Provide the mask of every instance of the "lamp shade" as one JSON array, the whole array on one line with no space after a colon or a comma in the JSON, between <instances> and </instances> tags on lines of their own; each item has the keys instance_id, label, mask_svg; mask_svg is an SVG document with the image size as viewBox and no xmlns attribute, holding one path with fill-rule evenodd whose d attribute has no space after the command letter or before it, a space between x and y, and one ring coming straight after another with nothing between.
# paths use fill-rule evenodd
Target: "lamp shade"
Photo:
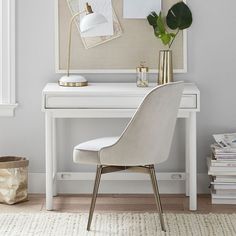
<instances>
[{"instance_id":1,"label":"lamp shade","mask_svg":"<svg viewBox=\"0 0 236 236\"><path fill-rule=\"evenodd\" d=\"M80 30L82 33L87 31L95 27L100 24L106 23L107 21L105 17L101 14L97 13L93 13L89 14L83 17L80 22Z\"/></svg>"}]
</instances>

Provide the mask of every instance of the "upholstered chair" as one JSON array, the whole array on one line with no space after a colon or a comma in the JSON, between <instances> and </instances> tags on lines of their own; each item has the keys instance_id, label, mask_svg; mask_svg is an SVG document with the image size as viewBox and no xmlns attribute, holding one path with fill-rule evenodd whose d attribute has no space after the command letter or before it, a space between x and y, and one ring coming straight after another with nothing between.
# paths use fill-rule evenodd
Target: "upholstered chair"
<instances>
[{"instance_id":1,"label":"upholstered chair","mask_svg":"<svg viewBox=\"0 0 236 236\"><path fill-rule=\"evenodd\" d=\"M90 228L100 181L102 174L118 171L141 171L150 175L156 203L159 210L160 221L162 230L165 231L163 213L154 166L154 165L165 161L168 157L171 145L183 88L183 82L176 82L155 87L144 99L120 137L107 137L93 140L80 144L74 148L73 159L75 163L84 164L92 164L97 166L97 170L96 175L88 222L87 226L87 230L90 230Z\"/></svg>"}]
</instances>

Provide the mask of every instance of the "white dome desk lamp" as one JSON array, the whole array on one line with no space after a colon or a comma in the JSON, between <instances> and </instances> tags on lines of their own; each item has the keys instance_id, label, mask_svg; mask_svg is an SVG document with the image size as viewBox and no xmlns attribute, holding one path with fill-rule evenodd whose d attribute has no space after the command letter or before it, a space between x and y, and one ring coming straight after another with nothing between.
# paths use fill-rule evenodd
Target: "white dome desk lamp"
<instances>
[{"instance_id":1,"label":"white dome desk lamp","mask_svg":"<svg viewBox=\"0 0 236 236\"><path fill-rule=\"evenodd\" d=\"M96 26L107 22L106 18L102 14L98 13L94 13L91 7L88 3L86 3L85 10L81 12L79 12L72 16L69 26L68 44L68 48L67 69L67 74L61 77L58 82L60 86L71 87L78 87L87 86L88 84L87 80L83 76L79 75L71 75L70 72L70 68L71 50L72 26L74 19L78 16L83 13L87 14L81 19L80 24L80 30L82 33L90 30L96 27Z\"/></svg>"}]
</instances>

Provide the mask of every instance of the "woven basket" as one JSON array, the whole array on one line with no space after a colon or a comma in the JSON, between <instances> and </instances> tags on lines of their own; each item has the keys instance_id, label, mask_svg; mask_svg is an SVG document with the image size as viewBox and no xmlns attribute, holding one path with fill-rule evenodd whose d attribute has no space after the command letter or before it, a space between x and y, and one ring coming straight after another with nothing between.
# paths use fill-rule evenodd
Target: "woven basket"
<instances>
[{"instance_id":1,"label":"woven basket","mask_svg":"<svg viewBox=\"0 0 236 236\"><path fill-rule=\"evenodd\" d=\"M24 158L11 156L3 156L5 157L0 157L0 203L12 204L27 200L28 196L28 169L29 161Z\"/></svg>"}]
</instances>

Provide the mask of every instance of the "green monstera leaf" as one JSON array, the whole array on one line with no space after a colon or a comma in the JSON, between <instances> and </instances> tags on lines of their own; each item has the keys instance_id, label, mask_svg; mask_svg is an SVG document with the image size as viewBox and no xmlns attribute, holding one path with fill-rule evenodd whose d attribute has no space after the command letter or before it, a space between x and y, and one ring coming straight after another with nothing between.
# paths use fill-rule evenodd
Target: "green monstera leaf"
<instances>
[{"instance_id":1,"label":"green monstera leaf","mask_svg":"<svg viewBox=\"0 0 236 236\"><path fill-rule=\"evenodd\" d=\"M153 27L154 31L155 31L156 26L157 28L157 24L158 14L157 16L156 12L150 12L152 13L148 15L147 18L148 21L151 26Z\"/></svg>"},{"instance_id":2,"label":"green monstera leaf","mask_svg":"<svg viewBox=\"0 0 236 236\"><path fill-rule=\"evenodd\" d=\"M153 27L155 36L161 39L162 43L165 45L169 44L171 40L172 36L166 31L164 20L162 17L161 12L158 16L155 12L152 12L147 18L150 25Z\"/></svg>"},{"instance_id":3,"label":"green monstera leaf","mask_svg":"<svg viewBox=\"0 0 236 236\"><path fill-rule=\"evenodd\" d=\"M166 18L162 17L162 13L160 11L159 15L155 12L150 12L152 13L147 16L148 23L153 27L155 36L159 39L161 40L164 45L168 45L170 49L172 45L180 30L186 29L187 28L191 26L192 22L192 14L190 10L187 5L183 2L178 2L171 7ZM177 31L175 32L168 32L167 26L171 29Z\"/></svg>"},{"instance_id":4,"label":"green monstera leaf","mask_svg":"<svg viewBox=\"0 0 236 236\"><path fill-rule=\"evenodd\" d=\"M192 23L192 15L191 11L187 5L183 2L179 2L175 4L169 9L166 19L166 22L169 28L173 30L177 29L182 30L190 27Z\"/></svg>"},{"instance_id":5,"label":"green monstera leaf","mask_svg":"<svg viewBox=\"0 0 236 236\"><path fill-rule=\"evenodd\" d=\"M160 12L158 17L157 20L157 27L156 31L157 29L160 33L161 34L165 33L166 32L165 25L164 21L162 17L161 12Z\"/></svg>"}]
</instances>

